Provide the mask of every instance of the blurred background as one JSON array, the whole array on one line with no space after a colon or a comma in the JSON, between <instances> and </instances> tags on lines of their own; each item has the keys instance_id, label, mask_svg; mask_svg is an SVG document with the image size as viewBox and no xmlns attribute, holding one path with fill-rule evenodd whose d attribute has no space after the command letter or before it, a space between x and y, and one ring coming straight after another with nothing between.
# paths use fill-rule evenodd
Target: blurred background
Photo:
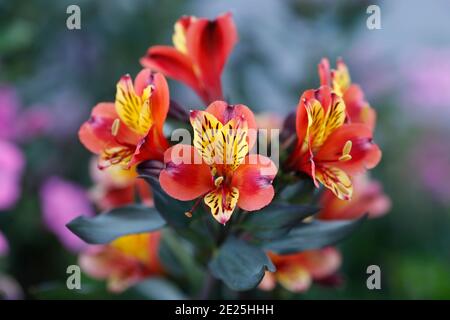
<instances>
[{"instance_id":1,"label":"blurred background","mask_svg":"<svg viewBox=\"0 0 450 320\"><path fill-rule=\"evenodd\" d=\"M316 285L298 298L427 299L450 298L450 35L450 3L446 1L335 1L327 0L171 1L141 0L125 1L0 1L0 292L10 298L76 298L69 290L58 289L58 284L65 284L67 266L77 262L77 253L83 245L63 228L64 223L81 213L93 214L94 208L86 199L86 194L93 183L89 173L91 156L78 141L77 132L80 124L88 118L92 107L99 101L113 101L116 81L125 73L135 74L140 70L139 59L150 45L171 43L173 24L181 15L188 14L212 18L225 11L232 11L238 29L240 40L227 65L223 76L225 93L230 102L246 104L257 112L275 112L280 118L294 110L302 91L320 85L316 69L321 57L328 57L334 66L336 57L343 57L350 70L353 82L360 84L378 115L376 140L383 150L383 160L371 175L383 183L385 191L393 201L389 215L368 222L353 236L340 245L344 258L341 273L345 282L337 288L326 288ZM171 97L191 108L202 105L188 88L170 81ZM106 292L103 283L83 278L93 289L84 293L84 298L119 298L136 297L130 292L117 296ZM382 274L382 289L370 291L366 286L366 267L372 264L380 265ZM366 26L367 6L377 3L381 9L381 30L369 30ZM81 30L68 30L66 9L72 3L81 7ZM59 213L62 221L51 219L51 211L60 210L62 204L68 206L67 212Z\"/></svg>"}]
</instances>

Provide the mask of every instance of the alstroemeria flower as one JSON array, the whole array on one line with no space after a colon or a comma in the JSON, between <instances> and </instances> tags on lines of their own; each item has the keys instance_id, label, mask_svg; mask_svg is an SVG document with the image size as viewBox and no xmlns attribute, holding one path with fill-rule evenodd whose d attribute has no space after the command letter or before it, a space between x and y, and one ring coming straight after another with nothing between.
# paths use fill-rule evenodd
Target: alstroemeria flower
<instances>
[{"instance_id":1,"label":"alstroemeria flower","mask_svg":"<svg viewBox=\"0 0 450 320\"><path fill-rule=\"evenodd\" d=\"M100 210L104 211L134 203L136 199L136 195L138 195L142 203L148 206L153 206L153 197L150 186L142 179L139 180L135 165L130 168L124 168L120 166L111 166L103 170L100 170L97 165L97 161L94 159L91 166L91 176L95 183L95 185L90 191L90 195L93 201Z\"/></svg>"},{"instance_id":2,"label":"alstroemeria flower","mask_svg":"<svg viewBox=\"0 0 450 320\"><path fill-rule=\"evenodd\" d=\"M151 276L161 275L164 271L160 262L159 253L160 238L161 236L159 232L152 232L125 236L118 238L108 245L100 246L91 246L79 256L79 263L83 271L92 277L98 279L107 279L109 291L120 292L135 284L141 280Z\"/></svg>"},{"instance_id":3,"label":"alstroemeria flower","mask_svg":"<svg viewBox=\"0 0 450 320\"><path fill-rule=\"evenodd\" d=\"M146 54L140 61L143 66L161 72L167 76L182 82L193 89L206 104L208 104L216 100L223 100L223 96L221 82L221 75L225 64L238 38L236 29L230 13L226 13L213 20L191 16L184 16L177 21L174 28L173 41L174 46L153 46L149 48Z\"/></svg>"},{"instance_id":4,"label":"alstroemeria flower","mask_svg":"<svg viewBox=\"0 0 450 320\"><path fill-rule=\"evenodd\" d=\"M332 247L322 249L307 251L295 254L287 255L279 255L269 252L268 254L276 268L276 272L272 273L267 271L259 286L260 290L271 290L275 288L277 282L287 290L298 293L307 291L314 280L321 280L332 275L337 271L341 264L341 255L336 249Z\"/></svg>"},{"instance_id":5,"label":"alstroemeria flower","mask_svg":"<svg viewBox=\"0 0 450 320\"><path fill-rule=\"evenodd\" d=\"M96 105L93 110L90 119L82 125L79 131L79 138L86 148L92 152L100 155L100 166L104 167L119 164L125 167L129 167L144 160L155 159L161 159L168 144L163 134L163 125L169 109L169 94L167 82L163 75L159 73L154 74L148 69L144 69L136 77L134 83L129 75L123 76L117 84L116 98L115 103L101 103Z\"/></svg>"},{"instance_id":6,"label":"alstroemeria flower","mask_svg":"<svg viewBox=\"0 0 450 320\"><path fill-rule=\"evenodd\" d=\"M379 182L372 180L371 181L367 175L358 175L353 178L354 192L352 199L348 201L338 199L331 191L327 190L321 195L320 204L322 208L318 215L318 219L327 220L353 219L358 218L367 213L370 218L375 218L383 215L387 213L391 206L391 201L388 196L384 194L382 186Z\"/></svg>"},{"instance_id":7,"label":"alstroemeria flower","mask_svg":"<svg viewBox=\"0 0 450 320\"><path fill-rule=\"evenodd\" d=\"M359 123L346 123L346 106L340 96L335 93L327 86L323 86L316 90L308 90L303 94L297 107L296 124L298 143L296 148L290 158L290 165L295 169L306 173L312 177L317 188L319 182L331 190L340 199L347 200L351 198L353 190L352 183L350 176L354 174L363 172L367 169L375 167L381 159L381 152L377 145L372 142L372 132L367 125Z\"/></svg>"},{"instance_id":8,"label":"alstroemeria flower","mask_svg":"<svg viewBox=\"0 0 450 320\"><path fill-rule=\"evenodd\" d=\"M268 158L261 155L246 155L255 142L256 125L253 113L245 105L230 105L221 101L215 101L204 111L191 111L190 121L194 131L194 137L193 146L179 144L167 150L165 154L165 167L162 171L159 179L162 187L171 197L185 201L192 200L204 196L204 202L211 210L212 215L219 223L224 224L228 221L236 206L247 211L259 210L270 203L274 195L272 182L277 172L275 164Z\"/></svg>"},{"instance_id":9,"label":"alstroemeria flower","mask_svg":"<svg viewBox=\"0 0 450 320\"><path fill-rule=\"evenodd\" d=\"M375 127L376 119L376 113L366 100L363 92L359 85L352 83L348 69L346 65L342 59L338 59L336 65L336 69L331 70L329 60L325 58L323 58L318 66L320 82L322 86L326 85L332 87L333 91L341 97L342 97L346 106L347 122L357 123L361 123L365 124L373 131Z\"/></svg>"}]
</instances>

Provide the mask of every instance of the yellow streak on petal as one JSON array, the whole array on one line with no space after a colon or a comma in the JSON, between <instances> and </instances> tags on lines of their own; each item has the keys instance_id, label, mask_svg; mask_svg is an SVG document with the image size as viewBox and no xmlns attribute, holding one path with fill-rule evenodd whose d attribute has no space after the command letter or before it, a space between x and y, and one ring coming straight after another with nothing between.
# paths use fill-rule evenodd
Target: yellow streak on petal
<instances>
[{"instance_id":1,"label":"yellow streak on petal","mask_svg":"<svg viewBox=\"0 0 450 320\"><path fill-rule=\"evenodd\" d=\"M347 66L342 61L338 61L337 68L336 70L333 70L332 75L332 81L333 89L335 93L342 97L345 92L349 87L351 84L351 79Z\"/></svg>"},{"instance_id":2,"label":"yellow streak on petal","mask_svg":"<svg viewBox=\"0 0 450 320\"><path fill-rule=\"evenodd\" d=\"M203 159L208 165L213 166L215 162L215 141L223 126L221 122L212 115L206 112L197 110L191 112L190 121L194 131L194 139L193 144L197 151L199 152Z\"/></svg>"},{"instance_id":3,"label":"yellow streak on petal","mask_svg":"<svg viewBox=\"0 0 450 320\"><path fill-rule=\"evenodd\" d=\"M353 191L353 187L352 182L349 177L343 170L336 167L322 167L316 169L316 179L326 187L332 191L339 199L344 200L350 200L352 196Z\"/></svg>"},{"instance_id":4,"label":"yellow streak on petal","mask_svg":"<svg viewBox=\"0 0 450 320\"><path fill-rule=\"evenodd\" d=\"M205 196L204 199L205 204L210 208L213 216L219 223L224 224L229 220L235 208L238 201L239 195L239 190L234 187L230 190L226 190L222 188L217 188L216 190L212 191Z\"/></svg>"},{"instance_id":5,"label":"yellow streak on petal","mask_svg":"<svg viewBox=\"0 0 450 320\"><path fill-rule=\"evenodd\" d=\"M111 246L127 256L135 258L142 262L147 263L150 257L149 247L151 238L151 233L143 233L141 234L136 234L124 236L119 238L115 240L110 244Z\"/></svg>"},{"instance_id":6,"label":"yellow streak on petal","mask_svg":"<svg viewBox=\"0 0 450 320\"><path fill-rule=\"evenodd\" d=\"M301 265L291 265L285 270L281 270L276 273L276 277L278 281L283 287L292 292L303 292L307 290L310 286L312 282L312 278L310 272L306 268Z\"/></svg>"},{"instance_id":7,"label":"yellow streak on petal","mask_svg":"<svg viewBox=\"0 0 450 320\"><path fill-rule=\"evenodd\" d=\"M111 133L113 136L117 136L120 126L120 119L116 118L118 119L115 119L111 127Z\"/></svg>"},{"instance_id":8,"label":"yellow streak on petal","mask_svg":"<svg viewBox=\"0 0 450 320\"><path fill-rule=\"evenodd\" d=\"M248 123L243 119L232 119L223 127L215 142L216 163L224 164L232 171L237 169L244 159L248 152L248 144L247 140L248 130Z\"/></svg>"},{"instance_id":9,"label":"yellow streak on petal","mask_svg":"<svg viewBox=\"0 0 450 320\"><path fill-rule=\"evenodd\" d=\"M343 125L345 121L346 115L346 107L344 101L340 97L333 93L332 95L330 107L328 109L324 119L323 127L323 134L322 138L324 142L332 132Z\"/></svg>"},{"instance_id":10,"label":"yellow streak on petal","mask_svg":"<svg viewBox=\"0 0 450 320\"><path fill-rule=\"evenodd\" d=\"M146 87L143 91L141 98L135 92L134 87L130 76L126 75L118 82L117 86L115 106L118 114L123 123L133 131L141 135L146 135L152 124L150 100L152 90L151 86Z\"/></svg>"},{"instance_id":11,"label":"yellow streak on petal","mask_svg":"<svg viewBox=\"0 0 450 320\"><path fill-rule=\"evenodd\" d=\"M178 21L174 26L174 32L172 38L173 43L175 48L179 51L184 54L187 54L186 35L186 31L182 24Z\"/></svg>"}]
</instances>

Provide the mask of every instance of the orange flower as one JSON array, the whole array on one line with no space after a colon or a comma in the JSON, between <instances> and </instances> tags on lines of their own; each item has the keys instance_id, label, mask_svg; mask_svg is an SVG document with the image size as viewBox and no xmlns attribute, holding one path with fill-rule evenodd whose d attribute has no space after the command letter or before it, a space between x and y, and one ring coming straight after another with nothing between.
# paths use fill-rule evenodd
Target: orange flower
<instances>
[{"instance_id":1,"label":"orange flower","mask_svg":"<svg viewBox=\"0 0 450 320\"><path fill-rule=\"evenodd\" d=\"M318 218L324 220L329 220L352 219L358 218L367 213L371 219L372 218L381 216L388 212L391 206L391 202L388 196L384 194L380 183L369 179L368 175L359 175L354 178L353 182L355 191L351 200L349 201L344 201L337 198L333 195L333 193L327 190L322 195L320 201L322 209L318 214Z\"/></svg>"},{"instance_id":2,"label":"orange flower","mask_svg":"<svg viewBox=\"0 0 450 320\"><path fill-rule=\"evenodd\" d=\"M108 245L102 246L91 246L79 256L79 263L84 272L96 279L108 279L108 289L114 292L120 292L148 277L160 275L164 273L158 255L161 236L159 232L146 233L124 236L117 239Z\"/></svg>"},{"instance_id":3,"label":"orange flower","mask_svg":"<svg viewBox=\"0 0 450 320\"><path fill-rule=\"evenodd\" d=\"M167 83L163 75L158 73L154 74L148 69L144 69L137 76L134 83L129 75L123 76L118 83L115 103L101 103L96 105L93 110L90 119L83 124L79 131L79 138L86 148L92 152L100 155L99 166L103 168L112 165L119 164L127 168L144 160L155 159L162 159L164 151L169 145L163 135L163 125L166 118L169 106L169 93Z\"/></svg>"},{"instance_id":4,"label":"orange flower","mask_svg":"<svg viewBox=\"0 0 450 320\"><path fill-rule=\"evenodd\" d=\"M136 199L137 194L144 205L153 206L153 196L150 186L142 179L138 179L135 165L128 169L120 166L111 166L103 170L99 170L96 159L92 164L91 169L91 178L95 181L95 185L90 192L91 198L100 210L104 211L134 203Z\"/></svg>"},{"instance_id":5,"label":"orange flower","mask_svg":"<svg viewBox=\"0 0 450 320\"><path fill-rule=\"evenodd\" d=\"M293 292L304 292L308 290L314 280L321 280L332 275L337 271L341 264L341 255L335 248L329 247L322 249L309 251L288 255L279 255L269 252L268 254L276 268L276 272L272 273L267 271L262 281L258 287L263 290L271 290L275 288L277 282L286 289Z\"/></svg>"},{"instance_id":6,"label":"orange flower","mask_svg":"<svg viewBox=\"0 0 450 320\"><path fill-rule=\"evenodd\" d=\"M177 21L174 28L173 41L174 46L154 46L149 48L146 54L140 61L143 66L161 72L167 76L182 82L192 88L201 98L207 104L217 100L223 100L223 96L221 82L221 75L225 64L238 38L235 26L230 13L226 13L213 20L191 16L184 16Z\"/></svg>"},{"instance_id":7,"label":"orange flower","mask_svg":"<svg viewBox=\"0 0 450 320\"><path fill-rule=\"evenodd\" d=\"M335 70L330 70L329 59L323 58L319 64L318 69L320 80L320 84L323 85L331 86L334 92L343 98L346 107L347 121L354 123L361 123L366 124L373 132L376 122L376 113L366 100L363 92L359 85L351 83L351 79L347 67L342 59L338 59L337 61Z\"/></svg>"},{"instance_id":8,"label":"orange flower","mask_svg":"<svg viewBox=\"0 0 450 320\"><path fill-rule=\"evenodd\" d=\"M205 203L211 210L213 216L219 223L224 224L228 221L236 206L247 211L259 210L270 203L274 195L272 182L277 172L275 164L268 158L261 155L247 155L254 143L256 135L250 134L255 132L256 125L253 113L245 105L230 105L221 101L215 101L204 111L191 111L190 121L194 131L194 137L193 146L179 144L167 150L165 154L165 167L162 171L159 179L162 187L171 197L184 201L203 197Z\"/></svg>"},{"instance_id":9,"label":"orange flower","mask_svg":"<svg viewBox=\"0 0 450 320\"><path fill-rule=\"evenodd\" d=\"M381 152L377 145L372 142L372 132L366 125L359 123L346 123L346 106L342 98L327 86L323 86L316 90L308 90L303 94L297 107L296 124L298 143L296 148L289 160L290 167L306 173L312 177L317 188L319 182L331 190L340 199L347 200L351 198L353 190L352 182L350 176L354 174L363 172L367 169L375 167L381 159Z\"/></svg>"}]
</instances>

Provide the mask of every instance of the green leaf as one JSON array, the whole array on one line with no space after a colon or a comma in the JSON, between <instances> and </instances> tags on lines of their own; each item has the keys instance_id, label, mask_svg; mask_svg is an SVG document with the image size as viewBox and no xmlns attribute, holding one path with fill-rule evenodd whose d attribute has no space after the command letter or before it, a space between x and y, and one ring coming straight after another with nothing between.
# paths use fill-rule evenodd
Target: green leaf
<instances>
[{"instance_id":1,"label":"green leaf","mask_svg":"<svg viewBox=\"0 0 450 320\"><path fill-rule=\"evenodd\" d=\"M112 210L93 217L80 216L68 223L67 226L72 232L88 243L95 244L103 244L108 243L119 237L126 235L154 231L160 229L166 225L166 221L161 216L154 208L150 208L139 205L131 205Z\"/></svg>"},{"instance_id":2,"label":"green leaf","mask_svg":"<svg viewBox=\"0 0 450 320\"><path fill-rule=\"evenodd\" d=\"M295 253L308 250L321 248L339 242L355 230L362 224L366 217L365 215L363 217L355 220L335 221L325 221L315 220L309 223L305 223L293 229L285 236L276 240L268 241L262 244L263 248L281 254L286 254Z\"/></svg>"},{"instance_id":3,"label":"green leaf","mask_svg":"<svg viewBox=\"0 0 450 320\"><path fill-rule=\"evenodd\" d=\"M169 196L161 187L158 180L152 177L146 176L142 177L151 185L152 189L155 206L161 215L167 222L167 223L175 228L184 228L188 226L191 220L183 214L191 208L191 203L177 200Z\"/></svg>"},{"instance_id":4,"label":"green leaf","mask_svg":"<svg viewBox=\"0 0 450 320\"><path fill-rule=\"evenodd\" d=\"M320 209L314 206L302 205L297 205L282 203L274 203L260 211L253 213L248 213L250 216L245 222L243 226L246 229L257 239L266 240L278 238L285 235L294 227L299 224L307 217L312 215Z\"/></svg>"},{"instance_id":5,"label":"green leaf","mask_svg":"<svg viewBox=\"0 0 450 320\"><path fill-rule=\"evenodd\" d=\"M161 278L152 278L139 283L132 288L146 298L156 300L186 300L187 298L185 294L180 291L174 284L165 279Z\"/></svg>"},{"instance_id":6,"label":"green leaf","mask_svg":"<svg viewBox=\"0 0 450 320\"><path fill-rule=\"evenodd\" d=\"M212 274L217 278L225 282L227 286L233 290L240 291L252 289L257 286L264 276L266 269L273 272L275 271L274 265L263 250L242 240L230 237L223 245L217 254L209 264L209 268Z\"/></svg>"}]
</instances>

